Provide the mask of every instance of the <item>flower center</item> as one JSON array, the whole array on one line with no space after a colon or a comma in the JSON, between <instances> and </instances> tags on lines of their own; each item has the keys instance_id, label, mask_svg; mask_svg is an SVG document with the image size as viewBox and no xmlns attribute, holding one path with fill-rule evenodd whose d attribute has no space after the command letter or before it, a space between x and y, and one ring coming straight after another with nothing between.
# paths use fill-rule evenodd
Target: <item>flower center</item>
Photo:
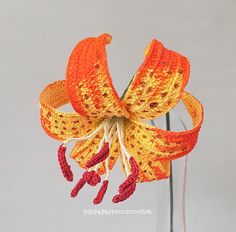
<instances>
[{"instance_id":1,"label":"flower center","mask_svg":"<svg viewBox=\"0 0 236 232\"><path fill-rule=\"evenodd\" d=\"M65 155L67 143L71 141L82 141L86 140L91 139L97 134L103 130L104 131L102 139L100 141L97 152L86 164L87 170L72 191L70 196L75 197L86 182L93 187L101 181L101 177L97 173L98 168L101 162L105 162L106 176L102 186L94 200L94 204L97 204L101 202L106 191L108 184L108 179L110 172L108 164L109 160L109 151L112 143L113 137L117 135L120 147L122 158L124 165L127 178L119 187L119 193L113 198L113 202L117 203L126 199L132 195L135 190L136 186L136 181L138 177L139 171L138 165L134 159L129 153L124 143L124 118L120 117L114 117L103 120L100 124L94 131L88 135L83 137L76 138L72 138L65 140L58 150L58 157L62 172L65 178L70 181L73 180L73 175L67 162L66 163ZM63 153L61 152L63 147Z\"/></svg>"}]
</instances>

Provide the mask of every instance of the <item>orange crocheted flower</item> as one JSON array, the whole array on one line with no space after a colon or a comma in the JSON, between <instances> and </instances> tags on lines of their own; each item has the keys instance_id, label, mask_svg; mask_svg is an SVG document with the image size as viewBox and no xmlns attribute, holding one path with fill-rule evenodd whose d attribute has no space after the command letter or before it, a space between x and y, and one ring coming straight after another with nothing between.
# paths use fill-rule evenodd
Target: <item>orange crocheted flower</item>
<instances>
[{"instance_id":1,"label":"orange crocheted flower","mask_svg":"<svg viewBox=\"0 0 236 232\"><path fill-rule=\"evenodd\" d=\"M127 177L125 181L120 185L118 193L113 199L115 203L125 200L135 191L136 183L168 178L170 173L170 160L176 159L189 153L195 146L203 119L203 107L195 97L183 90L188 82L190 65L187 58L174 51L166 49L163 44L155 39L151 41L145 50L145 57L144 61L137 71L122 98L119 97L112 83L108 68L105 46L111 41L111 36L106 33L98 37L90 37L79 42L73 50L68 62L66 74L66 80L57 81L47 86L40 95L40 110L42 127L48 135L63 142L58 151L58 158L64 177L69 181L73 181L73 174L66 159L66 147L68 142L77 141L71 152L71 156L80 166L86 170L82 177L71 192L71 196L75 197L84 184L95 185L101 182L101 175L106 174L103 183L94 201L95 205L101 202L108 186L108 177L119 156L124 171ZM168 113L180 100L183 102L192 119L193 129L180 132L168 131L146 124L143 120L152 119ZM70 102L76 112L72 113L61 112L58 108Z\"/></svg>"}]
</instances>

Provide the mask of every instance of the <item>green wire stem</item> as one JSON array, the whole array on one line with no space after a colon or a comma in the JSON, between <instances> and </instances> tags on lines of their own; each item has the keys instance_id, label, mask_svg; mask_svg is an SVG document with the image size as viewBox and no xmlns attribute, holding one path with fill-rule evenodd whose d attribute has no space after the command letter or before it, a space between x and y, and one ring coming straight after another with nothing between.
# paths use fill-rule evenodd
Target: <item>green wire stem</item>
<instances>
[{"instance_id":1,"label":"green wire stem","mask_svg":"<svg viewBox=\"0 0 236 232\"><path fill-rule=\"evenodd\" d=\"M173 187L173 178L172 167L172 163L170 160L170 170L169 183L170 199L170 232L173 232L174 231L173 224L173 214L174 210L173 207L174 200ZM170 130L170 116L169 112L167 113L166 114L166 128L169 132Z\"/></svg>"}]
</instances>

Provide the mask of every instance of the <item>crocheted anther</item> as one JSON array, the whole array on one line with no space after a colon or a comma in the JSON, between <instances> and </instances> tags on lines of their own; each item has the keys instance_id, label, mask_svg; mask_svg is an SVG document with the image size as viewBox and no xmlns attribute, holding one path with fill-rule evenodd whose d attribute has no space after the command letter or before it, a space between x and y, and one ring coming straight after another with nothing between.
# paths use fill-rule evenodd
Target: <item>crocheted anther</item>
<instances>
[{"instance_id":1,"label":"crocheted anther","mask_svg":"<svg viewBox=\"0 0 236 232\"><path fill-rule=\"evenodd\" d=\"M88 184L92 186L94 186L101 182L101 177L93 170L91 171L86 171L83 175L83 177Z\"/></svg>"},{"instance_id":2,"label":"crocheted anther","mask_svg":"<svg viewBox=\"0 0 236 232\"><path fill-rule=\"evenodd\" d=\"M73 198L77 196L79 191L82 189L86 182L85 178L83 177L82 177L75 186L72 190L71 193L71 197L73 197Z\"/></svg>"},{"instance_id":3,"label":"crocheted anther","mask_svg":"<svg viewBox=\"0 0 236 232\"><path fill-rule=\"evenodd\" d=\"M108 180L104 180L106 181L103 181L103 183L97 195L94 199L93 202L94 204L98 204L102 202L104 196L107 190L108 184L109 183Z\"/></svg>"},{"instance_id":4,"label":"crocheted anther","mask_svg":"<svg viewBox=\"0 0 236 232\"><path fill-rule=\"evenodd\" d=\"M123 193L127 187L128 187L133 183L135 183L138 177L139 173L139 169L138 165L133 157L130 157L129 161L131 168L131 173L128 177L119 187L119 193Z\"/></svg>"},{"instance_id":5,"label":"crocheted anther","mask_svg":"<svg viewBox=\"0 0 236 232\"><path fill-rule=\"evenodd\" d=\"M121 193L114 196L112 200L113 203L118 203L125 200L131 196L134 192L136 188L136 183L133 183L129 185L125 190L125 191Z\"/></svg>"},{"instance_id":6,"label":"crocheted anther","mask_svg":"<svg viewBox=\"0 0 236 232\"><path fill-rule=\"evenodd\" d=\"M91 181L92 178L95 173L95 172L93 169L92 171L88 171L84 172L83 176L86 181L87 182Z\"/></svg>"},{"instance_id":7,"label":"crocheted anther","mask_svg":"<svg viewBox=\"0 0 236 232\"><path fill-rule=\"evenodd\" d=\"M108 157L109 153L109 143L107 142L105 142L103 146L99 152L95 155L87 162L86 167L89 168L94 166L99 163L103 161Z\"/></svg>"},{"instance_id":8,"label":"crocheted anther","mask_svg":"<svg viewBox=\"0 0 236 232\"><path fill-rule=\"evenodd\" d=\"M67 162L66 157L66 146L65 144L61 144L58 150L58 159L60 167L64 177L69 181L73 181L73 174L71 170L70 166Z\"/></svg>"},{"instance_id":9,"label":"crocheted anther","mask_svg":"<svg viewBox=\"0 0 236 232\"><path fill-rule=\"evenodd\" d=\"M92 186L96 186L97 184L101 182L101 178L95 171L94 173L90 179L87 179L87 183Z\"/></svg>"}]
</instances>

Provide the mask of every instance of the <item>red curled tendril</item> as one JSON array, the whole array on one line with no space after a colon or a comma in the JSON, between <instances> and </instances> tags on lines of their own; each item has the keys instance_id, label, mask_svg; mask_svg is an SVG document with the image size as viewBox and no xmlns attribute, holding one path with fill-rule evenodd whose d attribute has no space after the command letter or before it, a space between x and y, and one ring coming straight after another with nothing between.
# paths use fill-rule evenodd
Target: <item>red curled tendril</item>
<instances>
[{"instance_id":1,"label":"red curled tendril","mask_svg":"<svg viewBox=\"0 0 236 232\"><path fill-rule=\"evenodd\" d=\"M66 157L66 146L65 144L61 144L58 150L58 159L60 167L64 177L65 177L67 181L73 181L73 174L71 170L70 166L67 162Z\"/></svg>"}]
</instances>

